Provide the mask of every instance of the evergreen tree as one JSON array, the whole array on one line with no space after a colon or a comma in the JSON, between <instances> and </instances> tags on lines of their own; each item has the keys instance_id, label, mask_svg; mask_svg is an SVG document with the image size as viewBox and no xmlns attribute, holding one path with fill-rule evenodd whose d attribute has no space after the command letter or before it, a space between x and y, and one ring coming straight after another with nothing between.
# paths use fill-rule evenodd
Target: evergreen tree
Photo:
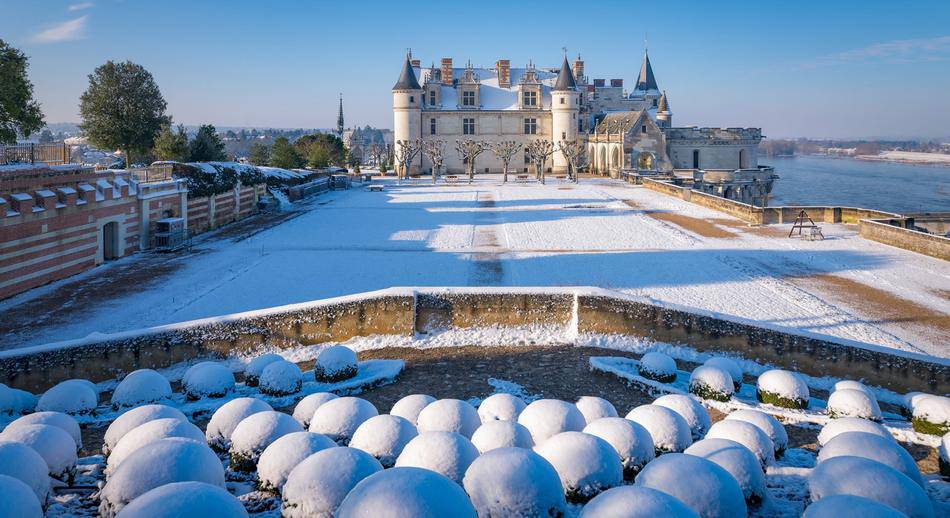
<instances>
[{"instance_id":1,"label":"evergreen tree","mask_svg":"<svg viewBox=\"0 0 950 518\"><path fill-rule=\"evenodd\" d=\"M165 113L167 105L152 75L142 66L128 61L120 63L108 61L89 74L89 87L80 99L81 128L88 140L94 145L103 149L119 149L125 152L127 164L131 163L132 153L146 152L153 147L155 139L163 126L170 124L170 118Z\"/></svg>"},{"instance_id":2,"label":"evergreen tree","mask_svg":"<svg viewBox=\"0 0 950 518\"><path fill-rule=\"evenodd\" d=\"M54 142L55 138L51 131L48 129L43 129L39 135L38 140L40 144L46 144Z\"/></svg>"},{"instance_id":3,"label":"evergreen tree","mask_svg":"<svg viewBox=\"0 0 950 518\"><path fill-rule=\"evenodd\" d=\"M275 167L290 169L302 167L305 162L294 146L290 144L286 137L281 136L276 139L271 149L270 158L270 164Z\"/></svg>"},{"instance_id":4,"label":"evergreen tree","mask_svg":"<svg viewBox=\"0 0 950 518\"><path fill-rule=\"evenodd\" d=\"M187 134L183 125L178 125L176 132L172 131L171 125L166 125L156 138L153 152L157 160L184 162L189 160L190 152L188 138Z\"/></svg>"},{"instance_id":5,"label":"evergreen tree","mask_svg":"<svg viewBox=\"0 0 950 518\"><path fill-rule=\"evenodd\" d=\"M270 148L266 145L262 143L253 143L250 149L249 162L252 164L260 166L264 166L269 164L271 159L270 154Z\"/></svg>"},{"instance_id":6,"label":"evergreen tree","mask_svg":"<svg viewBox=\"0 0 950 518\"><path fill-rule=\"evenodd\" d=\"M306 157L313 167L323 167L330 164L338 166L346 166L346 151L341 138L331 134L319 133L301 136L294 142L294 146L300 155ZM316 158L324 165L312 165L317 162Z\"/></svg>"},{"instance_id":7,"label":"evergreen tree","mask_svg":"<svg viewBox=\"0 0 950 518\"><path fill-rule=\"evenodd\" d=\"M195 137L191 142L189 146L190 152L190 161L195 162L221 161L226 159L225 147L218 134L214 126L210 124L199 126L199 129Z\"/></svg>"},{"instance_id":8,"label":"evergreen tree","mask_svg":"<svg viewBox=\"0 0 950 518\"><path fill-rule=\"evenodd\" d=\"M18 133L27 137L34 132L39 131L44 125L42 112L39 105L33 97L33 86L27 77L28 61L25 55L17 49L10 46L0 38L0 144L15 144Z\"/></svg>"}]
</instances>

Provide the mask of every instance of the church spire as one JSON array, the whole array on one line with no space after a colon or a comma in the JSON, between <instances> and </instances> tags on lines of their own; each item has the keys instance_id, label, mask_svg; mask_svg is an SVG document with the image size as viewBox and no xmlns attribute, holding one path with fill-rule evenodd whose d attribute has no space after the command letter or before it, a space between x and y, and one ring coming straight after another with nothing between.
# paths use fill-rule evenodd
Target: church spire
<instances>
[{"instance_id":1,"label":"church spire","mask_svg":"<svg viewBox=\"0 0 950 518\"><path fill-rule=\"evenodd\" d=\"M337 131L340 136L342 136L344 129L344 116L343 107L342 92L339 99L339 110L337 122Z\"/></svg>"},{"instance_id":2,"label":"church spire","mask_svg":"<svg viewBox=\"0 0 950 518\"><path fill-rule=\"evenodd\" d=\"M576 90L576 82L572 71L565 54L562 65L555 84L553 90L557 91L572 90Z\"/></svg>"},{"instance_id":3,"label":"church spire","mask_svg":"<svg viewBox=\"0 0 950 518\"><path fill-rule=\"evenodd\" d=\"M652 90L658 90L658 88L654 75L647 51L645 51L644 56L636 86L637 90L647 91Z\"/></svg>"}]
</instances>

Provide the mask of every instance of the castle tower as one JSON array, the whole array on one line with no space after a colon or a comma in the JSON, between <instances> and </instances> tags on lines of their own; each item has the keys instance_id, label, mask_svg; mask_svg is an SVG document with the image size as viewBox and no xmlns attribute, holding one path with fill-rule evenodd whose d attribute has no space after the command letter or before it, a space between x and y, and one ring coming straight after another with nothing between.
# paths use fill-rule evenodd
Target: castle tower
<instances>
[{"instance_id":1,"label":"castle tower","mask_svg":"<svg viewBox=\"0 0 950 518\"><path fill-rule=\"evenodd\" d=\"M648 53L645 49L644 57L636 85L635 90L635 94L643 97L647 102L645 109L657 108L660 94L651 64L649 58Z\"/></svg>"},{"instance_id":2,"label":"castle tower","mask_svg":"<svg viewBox=\"0 0 950 518\"><path fill-rule=\"evenodd\" d=\"M656 114L656 119L657 125L661 128L670 128L672 124L672 112L670 111L669 104L666 92L664 90L658 102L658 106Z\"/></svg>"},{"instance_id":3,"label":"castle tower","mask_svg":"<svg viewBox=\"0 0 950 518\"><path fill-rule=\"evenodd\" d=\"M423 90L418 81L410 60L411 56L407 54L401 74L392 89L393 95L394 127L394 142L401 140L413 140L421 138L421 106L423 94ZM416 157L418 162L410 168L409 174L420 171L421 158Z\"/></svg>"},{"instance_id":4,"label":"castle tower","mask_svg":"<svg viewBox=\"0 0 950 518\"><path fill-rule=\"evenodd\" d=\"M562 140L575 141L578 135L579 94L576 89L576 82L572 69L565 56L555 84L551 91L552 133L552 140L555 146L559 146ZM552 171L556 173L564 173L567 169L568 162L559 150L554 152Z\"/></svg>"}]
</instances>

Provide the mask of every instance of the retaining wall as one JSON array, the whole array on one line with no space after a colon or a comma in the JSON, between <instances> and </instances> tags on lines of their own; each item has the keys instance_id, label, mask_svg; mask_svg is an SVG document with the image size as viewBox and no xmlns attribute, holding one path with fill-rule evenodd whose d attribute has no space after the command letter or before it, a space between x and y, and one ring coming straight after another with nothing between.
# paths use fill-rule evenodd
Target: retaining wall
<instances>
[{"instance_id":1,"label":"retaining wall","mask_svg":"<svg viewBox=\"0 0 950 518\"><path fill-rule=\"evenodd\" d=\"M941 259L950 261L950 239L940 236L892 225L885 222L866 219L860 222L859 232L863 238Z\"/></svg>"},{"instance_id":2,"label":"retaining wall","mask_svg":"<svg viewBox=\"0 0 950 518\"><path fill-rule=\"evenodd\" d=\"M700 351L719 351L813 375L852 378L900 392L916 390L940 393L950 392L950 362L912 354L896 354L855 343L827 340L818 336L807 336L674 308L596 288L556 289L433 288L422 290L395 288L387 290L251 312L25 349L0 352L0 383L39 392L61 380L78 377L101 381L140 368L159 368L192 358L253 350L262 346L288 347L341 341L360 336L424 334L448 328L461 329L488 326L517 327L547 325L563 328L566 343L579 333L624 335L689 346Z\"/></svg>"}]
</instances>

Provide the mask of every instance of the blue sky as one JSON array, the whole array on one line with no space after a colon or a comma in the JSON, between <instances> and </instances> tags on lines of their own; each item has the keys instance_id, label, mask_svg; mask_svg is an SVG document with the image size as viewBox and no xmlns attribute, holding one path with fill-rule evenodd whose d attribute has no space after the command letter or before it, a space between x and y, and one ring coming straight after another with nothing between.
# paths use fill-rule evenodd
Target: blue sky
<instances>
[{"instance_id":1,"label":"blue sky","mask_svg":"<svg viewBox=\"0 0 950 518\"><path fill-rule=\"evenodd\" d=\"M426 64L450 55L458 63L489 65L505 57L516 67L532 59L540 65L558 66L562 47L584 58L588 77L623 78L628 86L636 79L646 35L659 86L668 92L676 125L759 126L770 137L950 136L950 2L806 1L787 2L497 1L456 2L286 1L4 0L0 37L23 50L31 59L30 75L49 122L78 121L78 98L87 85L87 75L105 60L131 60L146 66L155 76L176 122L191 124L210 122L220 126L327 127L335 125L337 94L344 93L347 123L392 127L390 90L407 46Z\"/></svg>"}]
</instances>

